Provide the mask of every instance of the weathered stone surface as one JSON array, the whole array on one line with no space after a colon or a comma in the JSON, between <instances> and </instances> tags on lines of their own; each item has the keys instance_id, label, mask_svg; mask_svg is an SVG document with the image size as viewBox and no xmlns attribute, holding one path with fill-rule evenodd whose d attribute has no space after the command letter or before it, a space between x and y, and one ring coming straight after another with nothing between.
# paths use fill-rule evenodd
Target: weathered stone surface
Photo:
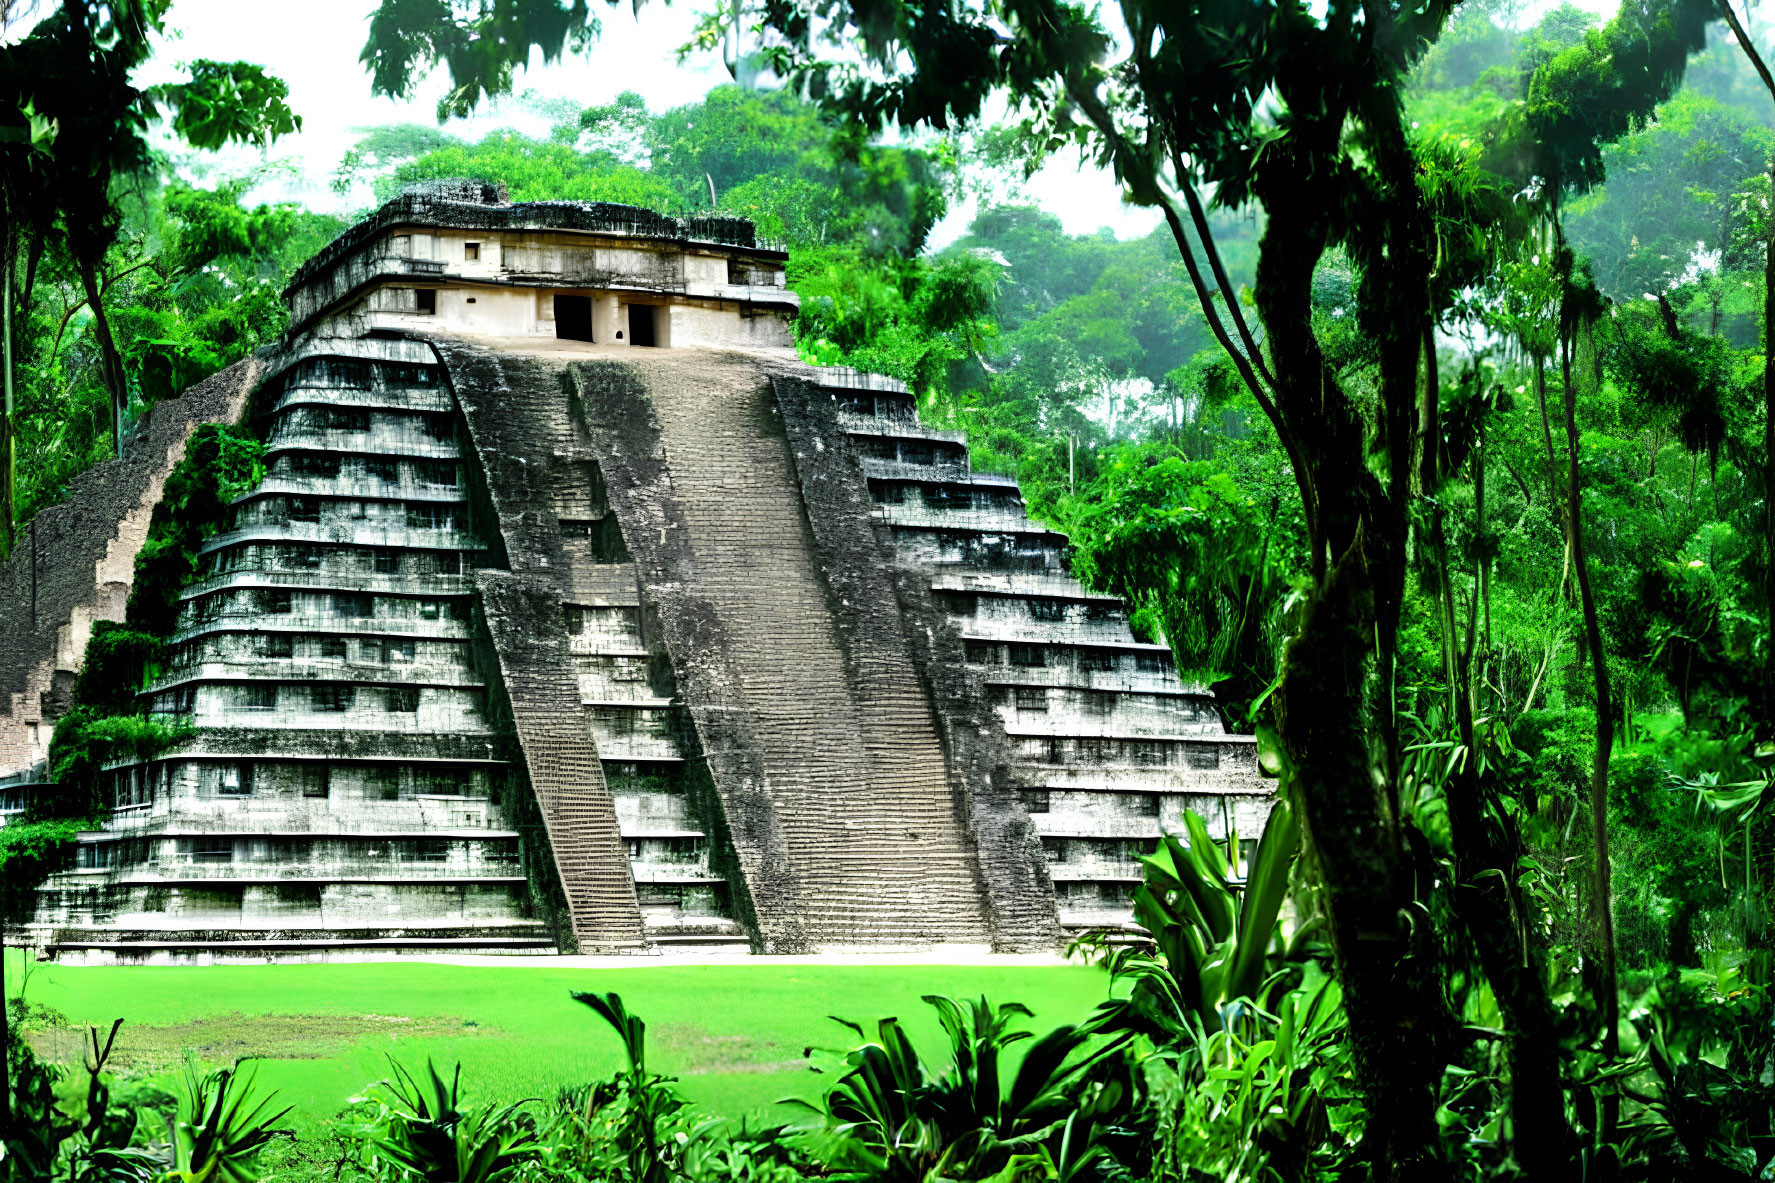
<instances>
[{"instance_id":1,"label":"weathered stone surface","mask_svg":"<svg viewBox=\"0 0 1775 1183\"><path fill-rule=\"evenodd\" d=\"M958 676L961 646L931 603L926 571L899 571L876 536L873 503L866 478L839 420L831 391L816 384L821 375L814 370L803 376L779 373L771 379L795 457L797 478L811 528L818 539L831 609L859 680L888 674L898 686L918 685L929 701L927 712L940 723L948 776L971 833L982 878L994 947L1003 952L1054 948L1061 939L1041 847L1005 771L1010 753L997 720L985 707L977 689ZM947 662L933 654L942 644Z\"/></svg>"},{"instance_id":2,"label":"weathered stone surface","mask_svg":"<svg viewBox=\"0 0 1775 1183\"><path fill-rule=\"evenodd\" d=\"M476 579L532 788L546 825L549 843L567 902L574 937L580 952L615 951L643 945L642 921L614 807L570 670L567 640L561 624L561 595L554 583L532 574L482 571Z\"/></svg>"},{"instance_id":3,"label":"weathered stone surface","mask_svg":"<svg viewBox=\"0 0 1775 1183\"><path fill-rule=\"evenodd\" d=\"M37 513L0 571L0 777L26 773L45 758L54 723L67 708L67 694L96 620L121 620L134 575L134 562L167 476L182 457L188 436L201 424L238 422L263 369L263 357L246 358L174 398L153 406L126 445L123 458L99 464L76 478L66 499Z\"/></svg>"},{"instance_id":4,"label":"weathered stone surface","mask_svg":"<svg viewBox=\"0 0 1775 1183\"><path fill-rule=\"evenodd\" d=\"M493 193L467 187L391 205L309 266L287 295L304 322L279 348L161 408L125 462L88 476L68 504L38 519L55 552L0 571L0 664L12 714L0 714L0 757L25 762L48 742L25 727L63 711L91 619L120 613L136 545L177 449L197 421L238 419L256 380L270 471L206 544L160 679L143 693L144 710L190 719L197 732L171 752L105 772L117 813L80 843L80 867L46 884L34 933L41 946L76 959L318 958L466 948L623 950L744 943L771 953L846 947L1053 949L1067 932L1128 926L1139 855L1192 808L1218 833L1257 833L1272 801L1249 737L1227 734L1206 689L1179 681L1167 646L1135 640L1123 605L1071 579L1067 538L1029 520L1014 479L973 471L964 435L922 426L911 393L891 379L802 365L781 347L796 298L781 287L781 257L736 224L681 224L608 207L507 206Z\"/></svg>"},{"instance_id":5,"label":"weathered stone surface","mask_svg":"<svg viewBox=\"0 0 1775 1183\"><path fill-rule=\"evenodd\" d=\"M529 775L545 824L579 947L584 951L637 947L643 940L641 916L611 793L575 682L562 612L564 597L557 575L566 568L560 524L554 513L554 455L570 442L559 388L540 400L529 386L506 386L490 359L471 348L443 340L439 344L487 490L509 571L481 570L475 578Z\"/></svg>"},{"instance_id":6,"label":"weathered stone surface","mask_svg":"<svg viewBox=\"0 0 1775 1183\"><path fill-rule=\"evenodd\" d=\"M899 624L890 591L835 617L846 590L889 591L829 582L836 567L847 581L861 574L857 554L825 549L808 521L777 402L757 359L742 355L666 353L573 366L584 414L624 536L658 608L681 688L698 728L747 876L765 949L786 951L854 944L902 946L989 942L977 867L952 795L929 707L903 652L885 642Z\"/></svg>"}]
</instances>

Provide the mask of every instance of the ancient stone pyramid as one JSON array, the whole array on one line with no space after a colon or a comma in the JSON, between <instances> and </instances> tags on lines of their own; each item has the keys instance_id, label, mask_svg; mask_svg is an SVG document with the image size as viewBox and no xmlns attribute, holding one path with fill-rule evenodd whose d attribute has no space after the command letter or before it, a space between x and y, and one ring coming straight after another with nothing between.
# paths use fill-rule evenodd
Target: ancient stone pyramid
<instances>
[{"instance_id":1,"label":"ancient stone pyramid","mask_svg":"<svg viewBox=\"0 0 1775 1183\"><path fill-rule=\"evenodd\" d=\"M1056 947L1067 932L1126 926L1141 855L1191 807L1218 833L1257 834L1271 801L1249 737L1227 733L1206 691L1179 681L1165 646L1135 641L1120 601L1086 591L1068 575L1066 538L1028 520L1014 479L973 471L962 435L921 427L912 394L891 379L799 364L789 344L796 297L783 286L783 255L734 218L676 221L624 206L506 202L496 190L461 183L398 197L316 256L287 289L294 325L282 343L157 410L127 460L93 476L35 526L65 546L20 546L0 582L9 714L0 718L0 763L15 803L27 796L92 620L117 615L148 510L196 422L240 419L265 440L267 473L206 542L160 677L140 697L143 711L192 723L193 737L149 760L121 759L103 775L115 808L102 830L82 835L77 866L44 884L30 936L43 952L68 959L313 958L424 951L633 951L718 944L761 951Z\"/></svg>"}]
</instances>

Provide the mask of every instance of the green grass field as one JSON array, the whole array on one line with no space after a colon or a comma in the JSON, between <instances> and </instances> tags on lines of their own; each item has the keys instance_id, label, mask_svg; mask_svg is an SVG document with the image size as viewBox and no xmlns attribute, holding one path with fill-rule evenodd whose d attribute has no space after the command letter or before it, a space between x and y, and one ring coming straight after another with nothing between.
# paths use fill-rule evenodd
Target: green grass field
<instances>
[{"instance_id":1,"label":"green grass field","mask_svg":"<svg viewBox=\"0 0 1775 1183\"><path fill-rule=\"evenodd\" d=\"M852 965L774 962L707 965L644 965L605 969L385 962L360 964L195 967L32 967L24 990L28 1002L61 1011L71 1025L31 1035L39 1051L77 1065L85 1026L126 1019L113 1060L119 1070L152 1078L172 1077L189 1047L207 1064L229 1063L241 1056L264 1057L259 1080L279 1091L298 1129L323 1121L388 1072L388 1054L417 1069L429 1056L445 1067L460 1061L473 1100L552 1097L558 1087L609 1074L622 1058L615 1036L591 1011L570 999L570 991L616 991L648 1024L649 1068L681 1078L683 1093L705 1112L734 1117L758 1113L785 1096L815 1094L823 1078L809 1071L805 1048L848 1049L855 1037L826 1016L838 1015L865 1023L893 1014L907 1021L924 1049L939 1048L940 1032L920 996L933 993L1021 1002L1035 1011L1034 1030L1080 1020L1105 994L1108 980L1101 970L1079 966ZM7 993L19 992L23 957L8 953Z\"/></svg>"}]
</instances>

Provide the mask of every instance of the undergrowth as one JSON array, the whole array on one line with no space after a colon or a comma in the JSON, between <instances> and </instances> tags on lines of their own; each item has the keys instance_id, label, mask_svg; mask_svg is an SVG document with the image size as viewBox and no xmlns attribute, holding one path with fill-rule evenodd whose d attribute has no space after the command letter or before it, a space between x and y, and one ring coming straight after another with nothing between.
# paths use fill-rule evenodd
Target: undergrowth
<instances>
[{"instance_id":1,"label":"undergrowth","mask_svg":"<svg viewBox=\"0 0 1775 1183\"><path fill-rule=\"evenodd\" d=\"M70 817L38 821L17 821L0 828L0 916L10 922L25 919L33 909L35 887L50 874L65 868L71 860L75 834L94 825L91 821Z\"/></svg>"},{"instance_id":2,"label":"undergrowth","mask_svg":"<svg viewBox=\"0 0 1775 1183\"><path fill-rule=\"evenodd\" d=\"M49 778L57 787L38 802L32 816L42 824L59 825L63 819L101 815L108 807L99 790L99 775L105 764L126 758L150 760L190 735L190 723L150 719L137 700L141 690L160 675L166 640L176 627L180 590L197 571L201 546L226 520L228 503L264 477L263 445L248 433L225 424L200 425L189 439L183 459L167 477L162 498L153 511L146 541L138 554L124 622L96 621L72 693L72 705L57 725L49 748ZM0 862L0 891L30 893L55 866L51 859Z\"/></svg>"},{"instance_id":3,"label":"undergrowth","mask_svg":"<svg viewBox=\"0 0 1775 1183\"><path fill-rule=\"evenodd\" d=\"M168 478L151 519L147 540L137 556L134 582L126 610L126 623L162 637L172 632L177 619L179 591L197 571L200 545L225 522L228 502L255 487L264 476L263 444L247 432L220 423L198 426L188 442L185 457Z\"/></svg>"}]
</instances>

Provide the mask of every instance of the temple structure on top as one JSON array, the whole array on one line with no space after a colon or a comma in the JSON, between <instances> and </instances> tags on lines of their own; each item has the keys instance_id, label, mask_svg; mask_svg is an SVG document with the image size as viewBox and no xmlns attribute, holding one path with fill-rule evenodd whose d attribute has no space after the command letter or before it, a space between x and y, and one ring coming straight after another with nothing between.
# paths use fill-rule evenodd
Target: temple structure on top
<instances>
[{"instance_id":1,"label":"temple structure on top","mask_svg":"<svg viewBox=\"0 0 1775 1183\"><path fill-rule=\"evenodd\" d=\"M896 381L796 361L783 253L733 217L675 220L626 206L507 202L493 186L455 182L399 197L348 231L301 269L285 293L293 323L283 342L157 410L128 458L41 517L2 573L0 776L8 805L26 799L94 619L118 618L147 514L194 424L219 417L248 425L265 443L266 474L210 536L142 712L191 723L191 737L149 759L121 759L103 774L114 807L102 829L80 835L77 864L44 884L29 935L45 955L86 960L309 958L442 951L649 951L678 945L788 952L858 948L1052 949L1071 932L1128 925L1139 856L1193 808L1215 833L1257 834L1272 800L1249 737L1227 733L1205 689L1179 681L1167 647L1134 639L1122 604L1071 579L1066 538L1028 520L1014 479L972 470L964 436L921 426L912 395Z\"/></svg>"}]
</instances>

